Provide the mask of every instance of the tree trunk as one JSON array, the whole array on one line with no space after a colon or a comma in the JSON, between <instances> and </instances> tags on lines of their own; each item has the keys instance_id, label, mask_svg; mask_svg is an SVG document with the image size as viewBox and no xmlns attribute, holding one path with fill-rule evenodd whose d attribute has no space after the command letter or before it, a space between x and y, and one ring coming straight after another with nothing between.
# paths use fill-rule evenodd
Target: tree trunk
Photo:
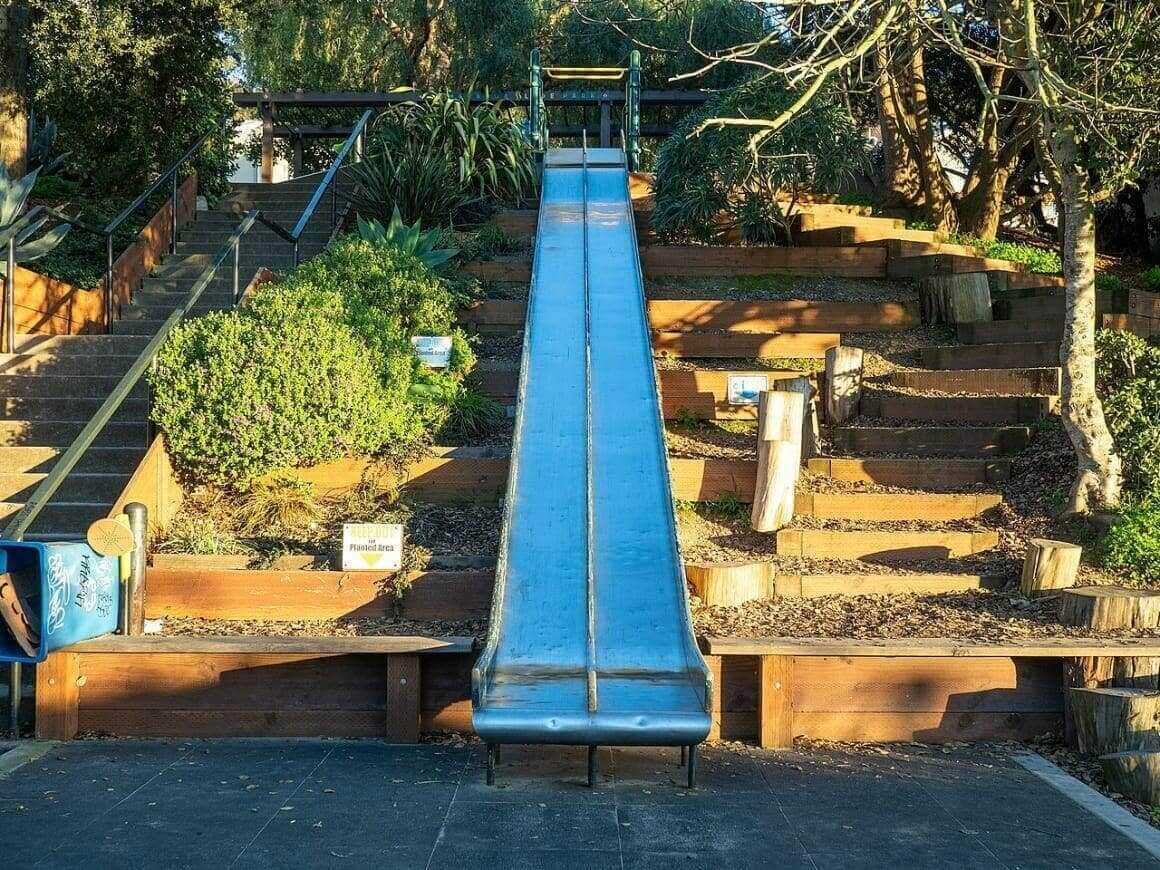
<instances>
[{"instance_id":1,"label":"tree trunk","mask_svg":"<svg viewBox=\"0 0 1160 870\"><path fill-rule=\"evenodd\" d=\"M903 102L897 93L899 85L897 70L891 66L885 46L880 42L875 51L879 69L876 92L882 143L885 178L885 200L887 205L912 207L922 204L922 190L918 168L906 138L900 130L899 110Z\"/></svg>"},{"instance_id":2,"label":"tree trunk","mask_svg":"<svg viewBox=\"0 0 1160 870\"><path fill-rule=\"evenodd\" d=\"M912 34L912 53L910 58L908 83L913 114L915 147L925 195L925 210L927 217L939 231L952 232L958 230L958 218L955 208L954 196L935 146L934 126L927 93L922 47L916 35Z\"/></svg>"},{"instance_id":3,"label":"tree trunk","mask_svg":"<svg viewBox=\"0 0 1160 870\"><path fill-rule=\"evenodd\" d=\"M10 176L20 177L24 174L27 165L28 127L27 100L27 58L26 35L28 8L25 0L0 0L0 63L0 161L5 165Z\"/></svg>"},{"instance_id":4,"label":"tree trunk","mask_svg":"<svg viewBox=\"0 0 1160 870\"><path fill-rule=\"evenodd\" d=\"M1079 160L1079 150L1074 128L1065 122L1050 125L1048 132L1052 155L1060 176L1063 199L1060 204L1065 232L1062 260L1066 285L1066 308L1064 333L1060 353L1062 369L1061 411L1065 427L1077 456L1077 476L1072 489L1067 514L1084 514L1103 508L1112 508L1118 503L1122 484L1121 467L1096 389L1095 358L1096 297L1095 278L1096 241L1094 213L1086 170Z\"/></svg>"}]
</instances>

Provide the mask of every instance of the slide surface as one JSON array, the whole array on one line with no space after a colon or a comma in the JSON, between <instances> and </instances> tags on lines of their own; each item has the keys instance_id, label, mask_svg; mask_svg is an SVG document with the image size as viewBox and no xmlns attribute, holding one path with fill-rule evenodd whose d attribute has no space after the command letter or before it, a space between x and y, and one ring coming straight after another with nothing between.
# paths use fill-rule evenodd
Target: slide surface
<instances>
[{"instance_id":1,"label":"slide surface","mask_svg":"<svg viewBox=\"0 0 1160 870\"><path fill-rule=\"evenodd\" d=\"M546 155L521 372L516 427L488 642L473 671L473 725L479 736L490 743L547 743L593 745L694 745L708 736L711 679L692 632L683 568L678 552L664 438L624 156L619 149L556 149Z\"/></svg>"}]
</instances>

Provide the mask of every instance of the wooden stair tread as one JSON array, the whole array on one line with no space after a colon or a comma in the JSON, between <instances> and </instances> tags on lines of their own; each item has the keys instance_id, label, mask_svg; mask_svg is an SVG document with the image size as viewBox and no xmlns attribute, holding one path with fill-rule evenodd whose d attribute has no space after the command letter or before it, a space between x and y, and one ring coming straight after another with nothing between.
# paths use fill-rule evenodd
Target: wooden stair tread
<instances>
[{"instance_id":1,"label":"wooden stair tread","mask_svg":"<svg viewBox=\"0 0 1160 870\"><path fill-rule=\"evenodd\" d=\"M221 654L308 654L331 655L358 654L455 654L470 653L474 647L474 637L380 636L338 636L316 637L280 636L174 636L152 635L136 636L108 635L77 643L67 649L88 653L94 652L128 654L186 653Z\"/></svg>"},{"instance_id":2,"label":"wooden stair tread","mask_svg":"<svg viewBox=\"0 0 1160 870\"><path fill-rule=\"evenodd\" d=\"M998 643L948 638L833 639L823 638L789 638L785 637L751 638L708 636L701 641L703 651L712 655L784 655L858 657L872 656L921 657L1000 657L1053 658L1124 656L1160 656L1160 637L1124 638L1109 639L1066 637L1014 639Z\"/></svg>"}]
</instances>

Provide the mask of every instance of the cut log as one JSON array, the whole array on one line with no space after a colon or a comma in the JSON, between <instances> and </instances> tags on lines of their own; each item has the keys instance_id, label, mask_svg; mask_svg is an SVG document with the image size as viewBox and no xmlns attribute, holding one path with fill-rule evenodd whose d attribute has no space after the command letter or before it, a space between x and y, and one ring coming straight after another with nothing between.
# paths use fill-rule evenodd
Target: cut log
<instances>
[{"instance_id":1,"label":"cut log","mask_svg":"<svg viewBox=\"0 0 1160 870\"><path fill-rule=\"evenodd\" d=\"M801 439L802 460L805 461L821 453L821 437L817 401L817 392L810 378L805 376L796 378L779 380L778 386L781 390L802 393L804 405Z\"/></svg>"},{"instance_id":2,"label":"cut log","mask_svg":"<svg viewBox=\"0 0 1160 870\"><path fill-rule=\"evenodd\" d=\"M829 425L837 425L845 422L857 415L862 391L863 350L855 347L839 346L826 350L825 387L825 408L826 420Z\"/></svg>"},{"instance_id":3,"label":"cut log","mask_svg":"<svg viewBox=\"0 0 1160 870\"><path fill-rule=\"evenodd\" d=\"M1104 587L1088 587L1066 590L1061 594L1060 621L1066 625L1086 627L1098 631L1137 628L1154 628L1160 625L1160 592L1108 586Z\"/></svg>"},{"instance_id":4,"label":"cut log","mask_svg":"<svg viewBox=\"0 0 1160 870\"><path fill-rule=\"evenodd\" d=\"M989 281L985 272L968 273L927 276L918 283L923 322L929 324L945 323L952 324L992 320L992 304Z\"/></svg>"},{"instance_id":5,"label":"cut log","mask_svg":"<svg viewBox=\"0 0 1160 870\"><path fill-rule=\"evenodd\" d=\"M1134 750L1160 751L1160 692L1139 689L1119 688L1069 688L1071 714L1079 752L1089 755L1097 755Z\"/></svg>"},{"instance_id":6,"label":"cut log","mask_svg":"<svg viewBox=\"0 0 1160 870\"><path fill-rule=\"evenodd\" d=\"M1160 803L1160 752L1128 751L1104 755L1100 759L1102 769L1109 786L1117 792L1153 807Z\"/></svg>"},{"instance_id":7,"label":"cut log","mask_svg":"<svg viewBox=\"0 0 1160 870\"><path fill-rule=\"evenodd\" d=\"M1087 688L1133 688L1153 690L1160 690L1160 658L1145 656L1087 656L1064 660L1064 687ZM1070 712L1072 695L1065 691L1065 738L1068 745L1074 748L1077 744L1073 717Z\"/></svg>"},{"instance_id":8,"label":"cut log","mask_svg":"<svg viewBox=\"0 0 1160 870\"><path fill-rule=\"evenodd\" d=\"M782 391L765 391L760 395L758 416L757 470L751 520L754 530L764 532L776 531L789 523L793 517L796 485L801 465L801 443L804 403L802 393Z\"/></svg>"},{"instance_id":9,"label":"cut log","mask_svg":"<svg viewBox=\"0 0 1160 870\"><path fill-rule=\"evenodd\" d=\"M1024 595L1031 596L1054 590L1074 587L1083 547L1070 543L1046 539L1031 539L1028 544L1021 579L1021 589Z\"/></svg>"},{"instance_id":10,"label":"cut log","mask_svg":"<svg viewBox=\"0 0 1160 870\"><path fill-rule=\"evenodd\" d=\"M771 598L774 593L774 573L773 564L768 562L733 562L725 563L686 564L686 575L698 598L708 606L737 607L750 601Z\"/></svg>"}]
</instances>

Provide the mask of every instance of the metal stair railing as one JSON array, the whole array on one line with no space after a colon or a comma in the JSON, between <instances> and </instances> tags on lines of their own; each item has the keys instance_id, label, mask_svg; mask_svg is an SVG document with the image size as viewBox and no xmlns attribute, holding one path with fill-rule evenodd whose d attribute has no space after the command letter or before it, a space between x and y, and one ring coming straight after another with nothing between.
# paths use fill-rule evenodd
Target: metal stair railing
<instances>
[{"instance_id":1,"label":"metal stair railing","mask_svg":"<svg viewBox=\"0 0 1160 870\"><path fill-rule=\"evenodd\" d=\"M358 160L363 156L366 127L375 113L369 109L364 112L351 130L338 152L316 187L310 199L292 229L288 229L278 222L258 214L257 220L293 246L293 263L296 268L300 261L300 240L328 189L331 191L331 229L334 229L338 222L337 207L337 187L334 183L339 170L353 149Z\"/></svg>"}]
</instances>

